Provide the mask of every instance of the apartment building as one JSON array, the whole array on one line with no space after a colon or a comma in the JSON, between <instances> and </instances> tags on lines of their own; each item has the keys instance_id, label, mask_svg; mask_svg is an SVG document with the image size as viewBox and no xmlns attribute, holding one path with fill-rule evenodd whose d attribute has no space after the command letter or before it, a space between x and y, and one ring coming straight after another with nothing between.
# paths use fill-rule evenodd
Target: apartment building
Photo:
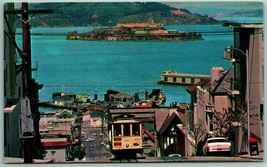
<instances>
[{"instance_id":1,"label":"apartment building","mask_svg":"<svg viewBox=\"0 0 267 167\"><path fill-rule=\"evenodd\" d=\"M187 92L191 94L191 122L192 120L191 129L196 125L201 125L208 135L215 136L219 136L224 135L231 127L231 131L227 132L230 139L233 143L233 154L250 151L248 141L250 137L256 138L259 145L259 151L263 150L263 103L264 99L263 94L263 28L262 24L235 24L230 26L234 28L234 46L228 47L226 46L224 58L227 61L233 64L233 67L226 71L221 67L213 67L211 70L211 77L210 81L203 81L187 88ZM232 116L231 120L227 119L228 116ZM216 116L217 115L217 123L215 123ZM218 122L220 118L221 123Z\"/></svg>"}]
</instances>

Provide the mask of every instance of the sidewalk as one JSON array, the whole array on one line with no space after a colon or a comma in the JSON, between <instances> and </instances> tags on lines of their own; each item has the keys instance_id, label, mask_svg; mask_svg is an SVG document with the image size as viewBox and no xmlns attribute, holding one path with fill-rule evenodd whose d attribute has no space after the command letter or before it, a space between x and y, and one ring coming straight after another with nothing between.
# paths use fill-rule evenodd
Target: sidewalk
<instances>
[{"instance_id":1,"label":"sidewalk","mask_svg":"<svg viewBox=\"0 0 267 167\"><path fill-rule=\"evenodd\" d=\"M263 160L264 156L264 153L263 152L259 152L259 155L256 155L252 156L249 154L244 155L240 155L239 157L249 159L254 159Z\"/></svg>"}]
</instances>

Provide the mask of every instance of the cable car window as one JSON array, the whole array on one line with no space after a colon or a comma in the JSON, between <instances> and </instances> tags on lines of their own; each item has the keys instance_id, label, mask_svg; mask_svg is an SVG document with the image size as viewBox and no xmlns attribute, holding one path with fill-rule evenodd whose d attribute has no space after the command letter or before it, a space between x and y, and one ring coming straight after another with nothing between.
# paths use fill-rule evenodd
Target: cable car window
<instances>
[{"instance_id":1,"label":"cable car window","mask_svg":"<svg viewBox=\"0 0 267 167\"><path fill-rule=\"evenodd\" d=\"M130 124L124 124L124 136L130 136Z\"/></svg>"},{"instance_id":2,"label":"cable car window","mask_svg":"<svg viewBox=\"0 0 267 167\"><path fill-rule=\"evenodd\" d=\"M133 137L134 136L139 136L140 134L139 124L132 124Z\"/></svg>"},{"instance_id":3,"label":"cable car window","mask_svg":"<svg viewBox=\"0 0 267 167\"><path fill-rule=\"evenodd\" d=\"M122 132L121 134L121 125L119 124L115 124L114 127L114 136L121 136Z\"/></svg>"}]
</instances>

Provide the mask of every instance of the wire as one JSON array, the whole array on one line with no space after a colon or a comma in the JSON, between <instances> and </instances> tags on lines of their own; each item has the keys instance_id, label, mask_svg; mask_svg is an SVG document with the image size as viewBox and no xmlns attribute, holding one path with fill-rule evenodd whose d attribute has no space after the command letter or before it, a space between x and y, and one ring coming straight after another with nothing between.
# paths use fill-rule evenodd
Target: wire
<instances>
[{"instance_id":1,"label":"wire","mask_svg":"<svg viewBox=\"0 0 267 167\"><path fill-rule=\"evenodd\" d=\"M44 83L44 87L58 87L63 88L61 87L68 88L73 88L71 87L79 88L83 88L98 87L104 87L102 88L109 87L156 87L153 85L119 85L115 86L109 85L99 85L101 86L95 85L45 85Z\"/></svg>"},{"instance_id":2,"label":"wire","mask_svg":"<svg viewBox=\"0 0 267 167\"><path fill-rule=\"evenodd\" d=\"M14 45L18 52L22 60L25 61L27 59L25 55L24 56L23 52L18 46L16 42L15 36L13 34L15 33L12 33L10 25L8 20L6 16L7 15L4 15L5 19L9 32L8 34L6 31L4 31L7 36L10 40L13 45Z\"/></svg>"}]
</instances>

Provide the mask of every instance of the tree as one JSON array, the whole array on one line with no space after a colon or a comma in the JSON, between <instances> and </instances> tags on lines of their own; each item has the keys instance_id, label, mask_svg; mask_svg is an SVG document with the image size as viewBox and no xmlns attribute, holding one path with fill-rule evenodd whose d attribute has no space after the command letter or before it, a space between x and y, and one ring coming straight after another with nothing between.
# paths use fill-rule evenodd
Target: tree
<instances>
[{"instance_id":1,"label":"tree","mask_svg":"<svg viewBox=\"0 0 267 167\"><path fill-rule=\"evenodd\" d=\"M216 126L215 133L216 136L221 136L228 137L235 127L240 126L243 128L244 128L246 121L246 115L244 112L246 111L235 110L235 111L230 108L226 109L223 109L223 112L217 112L215 111L213 115L212 123Z\"/></svg>"},{"instance_id":2,"label":"tree","mask_svg":"<svg viewBox=\"0 0 267 167\"><path fill-rule=\"evenodd\" d=\"M86 148L84 146L78 145L79 146L75 146L72 151L71 154L72 152L72 157L73 159L78 158L79 160L83 159L83 158L86 154Z\"/></svg>"},{"instance_id":3,"label":"tree","mask_svg":"<svg viewBox=\"0 0 267 167\"><path fill-rule=\"evenodd\" d=\"M201 150L203 146L203 140L204 140L206 136L206 132L203 128L201 124L195 124L193 130L189 131L189 135L193 137L193 142L191 142L189 143L193 146L195 151L195 155L200 155Z\"/></svg>"},{"instance_id":4,"label":"tree","mask_svg":"<svg viewBox=\"0 0 267 167\"><path fill-rule=\"evenodd\" d=\"M40 146L35 147L34 156L35 159L43 159L45 156L47 152L45 149L45 148L42 143Z\"/></svg>"}]
</instances>

